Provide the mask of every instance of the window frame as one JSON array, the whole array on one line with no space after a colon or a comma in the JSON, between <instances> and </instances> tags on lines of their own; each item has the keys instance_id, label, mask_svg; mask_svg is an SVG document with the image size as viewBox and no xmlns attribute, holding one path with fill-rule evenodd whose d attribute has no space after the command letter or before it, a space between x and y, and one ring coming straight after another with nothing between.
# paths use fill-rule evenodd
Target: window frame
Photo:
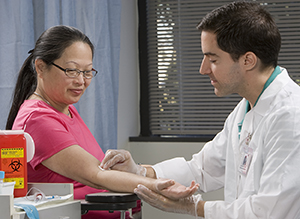
<instances>
[{"instance_id":1,"label":"window frame","mask_svg":"<svg viewBox=\"0 0 300 219\"><path fill-rule=\"evenodd\" d=\"M213 139L215 135L202 135L200 134L196 136L183 136L177 135L165 137L161 137L158 135L152 135L150 127L150 121L149 84L148 78L149 76L148 52L147 43L148 43L147 39L148 35L147 26L147 0L138 0L138 14L139 24L138 28L139 50L139 65L140 87L140 135L137 137L130 137L130 141L166 141L171 142L175 141L192 142L205 142ZM294 78L299 83L300 79ZM259 1L262 2L270 2L268 1ZM276 0L273 2L280 2ZM199 59L199 64L201 61Z\"/></svg>"},{"instance_id":2,"label":"window frame","mask_svg":"<svg viewBox=\"0 0 300 219\"><path fill-rule=\"evenodd\" d=\"M139 105L140 109L140 132L139 136L129 137L129 141L134 142L132 141L148 142L146 141L157 142L206 142L212 140L215 135L204 135L189 137L173 136L169 138L152 135L150 128L150 114L149 107L150 109L149 98L149 83L148 79L149 73L148 66L148 60L147 33L148 35L147 26L147 13L146 9L147 5L146 0L138 0L138 18L139 22L138 29L138 36L139 66L140 88L140 101Z\"/></svg>"}]
</instances>

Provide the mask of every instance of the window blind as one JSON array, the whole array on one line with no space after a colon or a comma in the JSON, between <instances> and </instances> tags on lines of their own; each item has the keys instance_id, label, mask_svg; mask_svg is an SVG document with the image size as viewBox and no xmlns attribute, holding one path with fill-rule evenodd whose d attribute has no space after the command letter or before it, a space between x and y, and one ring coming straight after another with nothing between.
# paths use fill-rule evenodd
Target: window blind
<instances>
[{"instance_id":1,"label":"window blind","mask_svg":"<svg viewBox=\"0 0 300 219\"><path fill-rule=\"evenodd\" d=\"M168 136L179 136L214 135L222 129L225 119L241 98L236 94L224 97L217 97L214 93L214 89L210 82L209 78L200 74L199 70L203 56L200 47L200 33L196 28L196 26L206 14L215 8L230 2L223 0L214 1L196 0L146 0L148 67L149 101L149 120L150 130L153 135ZM300 1L287 2L285 1L274 0L272 1L257 1L266 6L275 19L282 35L282 46L279 59L279 65L287 68L292 78L300 83L300 17L299 13L300 9Z\"/></svg>"}]
</instances>

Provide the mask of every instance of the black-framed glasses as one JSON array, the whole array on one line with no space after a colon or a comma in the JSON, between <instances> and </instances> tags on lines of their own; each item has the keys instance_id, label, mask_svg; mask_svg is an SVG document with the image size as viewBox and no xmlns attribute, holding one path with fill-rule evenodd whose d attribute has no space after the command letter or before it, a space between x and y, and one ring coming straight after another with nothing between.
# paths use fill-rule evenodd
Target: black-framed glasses
<instances>
[{"instance_id":1,"label":"black-framed glasses","mask_svg":"<svg viewBox=\"0 0 300 219\"><path fill-rule=\"evenodd\" d=\"M51 64L63 71L65 72L66 76L70 77L71 78L75 78L79 76L81 72L83 73L83 77L87 79L91 79L91 78L95 77L98 72L98 71L94 69L90 70L83 71L76 69L67 68L65 69L59 66L52 62L51 63Z\"/></svg>"}]
</instances>

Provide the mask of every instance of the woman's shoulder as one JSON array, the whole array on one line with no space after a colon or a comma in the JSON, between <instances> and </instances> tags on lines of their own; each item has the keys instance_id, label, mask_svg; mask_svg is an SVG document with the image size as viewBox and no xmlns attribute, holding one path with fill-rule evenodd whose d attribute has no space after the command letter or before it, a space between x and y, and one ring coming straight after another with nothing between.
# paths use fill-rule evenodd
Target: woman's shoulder
<instances>
[{"instance_id":1,"label":"woman's shoulder","mask_svg":"<svg viewBox=\"0 0 300 219\"><path fill-rule=\"evenodd\" d=\"M30 121L38 121L39 123L42 121L47 123L51 121L56 123L58 122L65 125L68 124L72 126L77 124L80 119L80 116L78 112L74 106L72 105L69 106L69 109L72 115L72 118L62 113L48 104L43 101L39 100L31 99L29 100L25 100L23 104L22 104L20 108L17 116L15 120L15 123L20 124L18 123L24 124L29 122Z\"/></svg>"},{"instance_id":2,"label":"woman's shoulder","mask_svg":"<svg viewBox=\"0 0 300 219\"><path fill-rule=\"evenodd\" d=\"M44 113L48 112L51 113L55 113L55 109L46 103L40 100L31 99L29 100L25 100L23 104L22 104L20 108L19 113L26 113L24 114L33 113Z\"/></svg>"},{"instance_id":3,"label":"woman's shoulder","mask_svg":"<svg viewBox=\"0 0 300 219\"><path fill-rule=\"evenodd\" d=\"M46 103L40 100L35 100L31 99L33 100L25 100L21 106L15 120L15 123L20 123L24 124L25 123L30 119L38 119L36 118L43 119L49 118L51 117L57 119L61 117L58 115L58 111Z\"/></svg>"}]
</instances>

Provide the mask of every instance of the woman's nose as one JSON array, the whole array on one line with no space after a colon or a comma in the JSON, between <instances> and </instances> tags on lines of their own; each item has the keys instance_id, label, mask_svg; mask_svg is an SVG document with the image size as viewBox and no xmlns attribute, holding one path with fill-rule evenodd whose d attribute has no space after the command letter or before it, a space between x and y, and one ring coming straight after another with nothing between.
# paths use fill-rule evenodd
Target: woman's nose
<instances>
[{"instance_id":1,"label":"woman's nose","mask_svg":"<svg viewBox=\"0 0 300 219\"><path fill-rule=\"evenodd\" d=\"M80 84L84 84L85 83L85 79L82 73L80 73L76 78L77 83Z\"/></svg>"}]
</instances>

